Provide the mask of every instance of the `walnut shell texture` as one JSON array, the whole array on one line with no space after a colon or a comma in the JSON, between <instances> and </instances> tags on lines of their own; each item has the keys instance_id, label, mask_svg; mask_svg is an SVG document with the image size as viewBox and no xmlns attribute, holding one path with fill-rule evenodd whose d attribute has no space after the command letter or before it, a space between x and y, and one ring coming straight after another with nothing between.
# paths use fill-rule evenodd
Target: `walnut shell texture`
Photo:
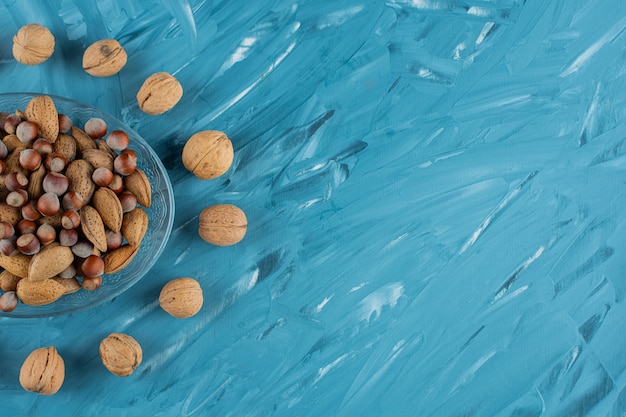
<instances>
[{"instance_id":1,"label":"walnut shell texture","mask_svg":"<svg viewBox=\"0 0 626 417\"><path fill-rule=\"evenodd\" d=\"M202 239L211 244L218 246L228 246L233 245L241 241L245 236L247 229L247 219L245 214L239 207L229 204L218 204L205 208L200 214L198 232Z\"/></svg>"},{"instance_id":2,"label":"walnut shell texture","mask_svg":"<svg viewBox=\"0 0 626 417\"><path fill-rule=\"evenodd\" d=\"M94 42L86 49L83 55L82 67L90 75L98 77L108 77L117 74L125 65L127 61L127 55L125 50L117 40L113 39L105 39Z\"/></svg>"},{"instance_id":3,"label":"walnut shell texture","mask_svg":"<svg viewBox=\"0 0 626 417\"><path fill-rule=\"evenodd\" d=\"M44 395L53 395L60 389L64 381L65 373L65 366L62 358L54 346L37 349L31 352L24 362L20 370L19 379L21 385L25 390L38 393Z\"/></svg>"},{"instance_id":4,"label":"walnut shell texture","mask_svg":"<svg viewBox=\"0 0 626 417\"><path fill-rule=\"evenodd\" d=\"M99 351L103 365L112 373L118 376L125 377L131 375L134 371L142 362L142 349L139 343L132 337L126 334L120 333L112 333L101 341Z\"/></svg>"},{"instance_id":5,"label":"walnut shell texture","mask_svg":"<svg viewBox=\"0 0 626 417\"><path fill-rule=\"evenodd\" d=\"M199 312L203 304L203 294L200 284L193 278L184 277L174 279L168 282L161 290L159 298L160 306L168 313L174 317L179 318L187 318L193 316Z\"/></svg>"},{"instance_id":6,"label":"walnut shell texture","mask_svg":"<svg viewBox=\"0 0 626 417\"><path fill-rule=\"evenodd\" d=\"M148 77L144 82L136 96L138 104L141 110L150 115L158 115L164 113L174 107L182 97L183 93L183 89L178 80L167 72L158 72Z\"/></svg>"},{"instance_id":7,"label":"walnut shell texture","mask_svg":"<svg viewBox=\"0 0 626 417\"><path fill-rule=\"evenodd\" d=\"M191 136L184 146L182 154L182 159L184 167L200 179L212 179L221 176L231 167L234 157L234 152L232 143L225 133L213 130L208 130L199 132Z\"/></svg>"},{"instance_id":8,"label":"walnut shell texture","mask_svg":"<svg viewBox=\"0 0 626 417\"><path fill-rule=\"evenodd\" d=\"M37 24L29 24L20 28L13 40L13 47L12 49L13 55L18 62L27 65L35 65L43 63L53 54L55 45L55 39L51 32L44 26Z\"/></svg>"}]
</instances>

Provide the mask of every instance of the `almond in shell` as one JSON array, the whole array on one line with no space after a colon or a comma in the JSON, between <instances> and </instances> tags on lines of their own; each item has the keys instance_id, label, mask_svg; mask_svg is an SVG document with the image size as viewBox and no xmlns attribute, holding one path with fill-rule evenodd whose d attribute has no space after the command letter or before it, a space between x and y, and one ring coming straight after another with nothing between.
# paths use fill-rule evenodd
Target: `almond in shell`
<instances>
[{"instance_id":1,"label":"almond in shell","mask_svg":"<svg viewBox=\"0 0 626 417\"><path fill-rule=\"evenodd\" d=\"M32 281L27 279L23 279L18 282L16 291L19 299L25 304L37 306L49 304L57 300L65 294L65 287L61 284L50 278L38 281Z\"/></svg>"},{"instance_id":2,"label":"almond in shell","mask_svg":"<svg viewBox=\"0 0 626 417\"><path fill-rule=\"evenodd\" d=\"M80 153L88 149L98 149L95 140L88 136L85 131L76 126L72 126L71 131L71 135L74 139L76 143L77 151Z\"/></svg>"},{"instance_id":3,"label":"almond in shell","mask_svg":"<svg viewBox=\"0 0 626 417\"><path fill-rule=\"evenodd\" d=\"M149 208L151 204L151 200L152 196L150 183L144 171L138 168L136 168L134 172L124 178L123 182L126 190L131 192L137 198L137 202L144 207Z\"/></svg>"},{"instance_id":4,"label":"almond in shell","mask_svg":"<svg viewBox=\"0 0 626 417\"><path fill-rule=\"evenodd\" d=\"M5 221L15 226L21 219L21 212L19 208L14 207L10 206L4 202L0 202L0 221Z\"/></svg>"},{"instance_id":5,"label":"almond in shell","mask_svg":"<svg viewBox=\"0 0 626 417\"><path fill-rule=\"evenodd\" d=\"M59 123L58 114L53 100L48 95L43 95L32 98L26 106L24 112L27 120L35 122L39 127L39 135L44 138L53 143L56 141L59 133Z\"/></svg>"},{"instance_id":6,"label":"almond in shell","mask_svg":"<svg viewBox=\"0 0 626 417\"><path fill-rule=\"evenodd\" d=\"M117 249L110 251L103 255L104 265L104 274L112 274L118 272L127 266L131 262L138 252L139 247L126 244Z\"/></svg>"},{"instance_id":7,"label":"almond in shell","mask_svg":"<svg viewBox=\"0 0 626 417\"><path fill-rule=\"evenodd\" d=\"M75 277L69 278L52 277L51 279L62 285L64 288L64 294L68 294L73 293L78 291L82 288L79 282Z\"/></svg>"},{"instance_id":8,"label":"almond in shell","mask_svg":"<svg viewBox=\"0 0 626 417\"><path fill-rule=\"evenodd\" d=\"M74 260L74 256L70 248L56 243L52 243L40 249L42 250L33 256L29 266L28 276L28 280L33 281L38 281L48 279L56 276L70 266Z\"/></svg>"},{"instance_id":9,"label":"almond in shell","mask_svg":"<svg viewBox=\"0 0 626 417\"><path fill-rule=\"evenodd\" d=\"M80 213L80 221L81 229L86 238L93 244L95 248L104 253L107 249L106 233L103 220L98 211L93 206L86 205L81 208Z\"/></svg>"},{"instance_id":10,"label":"almond in shell","mask_svg":"<svg viewBox=\"0 0 626 417\"><path fill-rule=\"evenodd\" d=\"M28 195L31 200L35 200L39 198L44 192L43 187L43 180L47 173L45 166L42 163L39 168L32 172L29 178L27 189Z\"/></svg>"},{"instance_id":11,"label":"almond in shell","mask_svg":"<svg viewBox=\"0 0 626 417\"><path fill-rule=\"evenodd\" d=\"M9 256L0 253L0 266L11 273L22 278L26 278L28 276L30 261L31 263L31 256L25 255L19 252L15 252Z\"/></svg>"},{"instance_id":12,"label":"almond in shell","mask_svg":"<svg viewBox=\"0 0 626 417\"><path fill-rule=\"evenodd\" d=\"M4 270L0 275L0 288L6 292L11 291L15 291L17 286L17 282L22 279L22 278L9 272L8 270Z\"/></svg>"},{"instance_id":13,"label":"almond in shell","mask_svg":"<svg viewBox=\"0 0 626 417\"><path fill-rule=\"evenodd\" d=\"M99 213L104 225L114 232L119 232L122 226L123 212L121 203L114 191L106 187L99 187L94 193L92 200L92 205L97 211Z\"/></svg>"},{"instance_id":14,"label":"almond in shell","mask_svg":"<svg viewBox=\"0 0 626 417\"><path fill-rule=\"evenodd\" d=\"M71 136L67 134L59 134L57 141L53 145L53 152L62 155L66 160L67 165L74 160L76 156L77 147L75 139Z\"/></svg>"},{"instance_id":15,"label":"almond in shell","mask_svg":"<svg viewBox=\"0 0 626 417\"><path fill-rule=\"evenodd\" d=\"M65 174L69 181L69 186L68 191L72 191L80 194L84 202L90 201L95 190L96 186L92 179L92 175L94 170L93 166L85 160L81 159L76 159L67 166Z\"/></svg>"},{"instance_id":16,"label":"almond in shell","mask_svg":"<svg viewBox=\"0 0 626 417\"><path fill-rule=\"evenodd\" d=\"M148 216L145 210L140 207L137 207L132 210L124 214L121 229L122 235L131 246L139 246L148 228Z\"/></svg>"},{"instance_id":17,"label":"almond in shell","mask_svg":"<svg viewBox=\"0 0 626 417\"><path fill-rule=\"evenodd\" d=\"M113 171L113 163L114 159L112 155L104 150L98 149L87 149L82 152L82 158L86 160L91 164L94 169L101 167L105 167L112 171Z\"/></svg>"}]
</instances>

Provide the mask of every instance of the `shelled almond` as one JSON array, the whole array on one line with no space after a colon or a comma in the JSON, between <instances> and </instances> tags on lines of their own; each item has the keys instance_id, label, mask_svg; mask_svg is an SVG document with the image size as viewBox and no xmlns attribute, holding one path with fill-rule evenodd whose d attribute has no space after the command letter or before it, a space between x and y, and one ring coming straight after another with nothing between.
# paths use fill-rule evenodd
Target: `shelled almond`
<instances>
[{"instance_id":1,"label":"shelled almond","mask_svg":"<svg viewBox=\"0 0 626 417\"><path fill-rule=\"evenodd\" d=\"M53 101L49 96L37 96L30 101L23 112L3 113L0 122L0 163L0 248L0 266L7 274L2 279L2 290L6 292L14 291L22 303L34 305L48 304L80 288L95 290L104 282L102 275L119 271L129 264L136 254L148 228L148 217L144 209L150 207L152 194L147 175L137 167L137 157L126 133L118 130L107 134L107 125L102 119L90 118L83 128L73 125L69 116L58 113Z\"/></svg>"}]
</instances>

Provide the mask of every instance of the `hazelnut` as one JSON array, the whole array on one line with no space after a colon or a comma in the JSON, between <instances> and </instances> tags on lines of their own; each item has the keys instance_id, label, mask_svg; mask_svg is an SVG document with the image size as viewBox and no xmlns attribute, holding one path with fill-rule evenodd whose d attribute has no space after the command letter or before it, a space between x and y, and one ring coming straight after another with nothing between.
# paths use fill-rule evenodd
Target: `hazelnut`
<instances>
[{"instance_id":1,"label":"hazelnut","mask_svg":"<svg viewBox=\"0 0 626 417\"><path fill-rule=\"evenodd\" d=\"M59 126L59 132L62 133L66 133L70 131L73 125L73 123L70 117L65 114L60 113L58 114Z\"/></svg>"},{"instance_id":2,"label":"hazelnut","mask_svg":"<svg viewBox=\"0 0 626 417\"><path fill-rule=\"evenodd\" d=\"M101 359L103 364L109 371L115 375L124 377L131 375L134 371L142 362L142 349L138 342L132 337L126 334L118 333L112 333L101 341L99 351Z\"/></svg>"},{"instance_id":3,"label":"hazelnut","mask_svg":"<svg viewBox=\"0 0 626 417\"><path fill-rule=\"evenodd\" d=\"M44 395L53 395L60 389L63 383L65 375L65 369L64 362L54 346L43 348L37 349L30 353L24 362L20 370L19 379L21 385L25 390L38 393Z\"/></svg>"},{"instance_id":4,"label":"hazelnut","mask_svg":"<svg viewBox=\"0 0 626 417\"><path fill-rule=\"evenodd\" d=\"M212 179L222 175L229 169L232 164L234 156L234 152L232 143L225 133L218 131L209 130L199 132L190 137L183 148L182 157L183 165L198 178L203 179Z\"/></svg>"},{"instance_id":5,"label":"hazelnut","mask_svg":"<svg viewBox=\"0 0 626 417\"><path fill-rule=\"evenodd\" d=\"M15 58L18 62L27 65L36 65L45 61L53 54L55 45L55 39L51 32L44 26L37 24L29 24L20 28L16 35L13 38L13 47L12 51Z\"/></svg>"},{"instance_id":6,"label":"hazelnut","mask_svg":"<svg viewBox=\"0 0 626 417\"><path fill-rule=\"evenodd\" d=\"M97 168L96 168L92 174L92 179L95 184L102 187L107 187L113 182L114 176L113 172L107 167L102 166Z\"/></svg>"},{"instance_id":7,"label":"hazelnut","mask_svg":"<svg viewBox=\"0 0 626 417\"><path fill-rule=\"evenodd\" d=\"M202 211L199 217L199 225L198 232L202 239L209 243L219 246L229 246L237 243L242 240L246 233L247 227L247 219L244 212L239 208L230 204L218 204L206 208Z\"/></svg>"},{"instance_id":8,"label":"hazelnut","mask_svg":"<svg viewBox=\"0 0 626 417\"><path fill-rule=\"evenodd\" d=\"M60 210L60 202L57 194L50 192L45 192L37 201L37 209L42 215L47 216L53 216L57 214Z\"/></svg>"},{"instance_id":9,"label":"hazelnut","mask_svg":"<svg viewBox=\"0 0 626 417\"><path fill-rule=\"evenodd\" d=\"M125 65L127 61L127 55L125 51L118 41L113 39L104 39L95 42L88 47L83 54L82 67L89 74L98 77L106 77L111 76L119 72Z\"/></svg>"},{"instance_id":10,"label":"hazelnut","mask_svg":"<svg viewBox=\"0 0 626 417\"><path fill-rule=\"evenodd\" d=\"M199 283L195 279L184 277L169 281L162 289L160 293L159 300L161 308L174 317L179 318L187 318L193 316L199 312L203 304L203 297L202 290Z\"/></svg>"},{"instance_id":11,"label":"hazelnut","mask_svg":"<svg viewBox=\"0 0 626 417\"><path fill-rule=\"evenodd\" d=\"M152 75L145 80L138 92L136 97L140 109L150 115L158 115L164 113L174 107L181 98L183 94L183 90L181 85L176 78L166 72L159 72Z\"/></svg>"},{"instance_id":12,"label":"hazelnut","mask_svg":"<svg viewBox=\"0 0 626 417\"><path fill-rule=\"evenodd\" d=\"M4 312L11 312L17 307L18 299L15 291L8 291L0 296L0 309Z\"/></svg>"},{"instance_id":13,"label":"hazelnut","mask_svg":"<svg viewBox=\"0 0 626 417\"><path fill-rule=\"evenodd\" d=\"M104 272L104 261L99 256L93 255L89 255L83 262L81 266L81 270L86 277L94 277L101 276Z\"/></svg>"},{"instance_id":14,"label":"hazelnut","mask_svg":"<svg viewBox=\"0 0 626 417\"><path fill-rule=\"evenodd\" d=\"M39 239L40 243L44 245L51 243L56 239L57 235L56 230L53 226L48 223L43 223L36 229L36 234Z\"/></svg>"},{"instance_id":15,"label":"hazelnut","mask_svg":"<svg viewBox=\"0 0 626 417\"><path fill-rule=\"evenodd\" d=\"M16 242L17 247L20 252L26 255L33 255L39 252L41 247L40 242L36 235L33 233L27 233L21 235Z\"/></svg>"},{"instance_id":16,"label":"hazelnut","mask_svg":"<svg viewBox=\"0 0 626 417\"><path fill-rule=\"evenodd\" d=\"M19 155L19 162L20 166L28 171L33 171L37 169L40 165L42 161L42 156L35 150L31 148L27 148L22 150Z\"/></svg>"},{"instance_id":17,"label":"hazelnut","mask_svg":"<svg viewBox=\"0 0 626 417\"><path fill-rule=\"evenodd\" d=\"M81 284L82 288L88 291L94 291L98 289L101 285L102 283L102 276L100 275L98 276L92 276L94 277L86 276L84 277Z\"/></svg>"}]
</instances>

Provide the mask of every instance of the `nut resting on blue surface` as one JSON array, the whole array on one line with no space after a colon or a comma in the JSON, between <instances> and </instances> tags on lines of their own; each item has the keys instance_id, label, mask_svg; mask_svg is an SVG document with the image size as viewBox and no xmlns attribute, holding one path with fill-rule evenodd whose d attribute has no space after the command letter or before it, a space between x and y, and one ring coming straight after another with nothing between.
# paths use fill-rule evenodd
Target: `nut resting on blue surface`
<instances>
[{"instance_id":1,"label":"nut resting on blue surface","mask_svg":"<svg viewBox=\"0 0 626 417\"><path fill-rule=\"evenodd\" d=\"M45 395L53 395L60 389L64 381L65 373L64 361L54 346L37 349L31 352L24 362L20 370L19 381L21 385L25 390Z\"/></svg>"},{"instance_id":2,"label":"nut resting on blue surface","mask_svg":"<svg viewBox=\"0 0 626 417\"><path fill-rule=\"evenodd\" d=\"M245 236L247 229L247 219L245 213L238 207L231 204L218 204L205 208L200 214L198 232L201 238L208 243L218 246L228 246L233 245L241 241Z\"/></svg>"},{"instance_id":3,"label":"nut resting on blue surface","mask_svg":"<svg viewBox=\"0 0 626 417\"><path fill-rule=\"evenodd\" d=\"M203 294L200 284L193 278L184 277L171 280L163 287L160 293L159 300L160 306L169 314L177 318L188 318L198 313L203 305Z\"/></svg>"},{"instance_id":4,"label":"nut resting on blue surface","mask_svg":"<svg viewBox=\"0 0 626 417\"><path fill-rule=\"evenodd\" d=\"M103 364L109 371L115 375L124 377L131 375L134 371L142 362L142 349L138 342L132 337L126 334L120 333L112 333L101 341L99 349L100 356Z\"/></svg>"},{"instance_id":5,"label":"nut resting on blue surface","mask_svg":"<svg viewBox=\"0 0 626 417\"><path fill-rule=\"evenodd\" d=\"M181 85L176 78L166 72L159 72L152 75L145 80L138 92L136 96L139 108L144 112L150 115L158 115L164 113L174 107L181 98L183 94L183 90Z\"/></svg>"},{"instance_id":6,"label":"nut resting on blue surface","mask_svg":"<svg viewBox=\"0 0 626 417\"><path fill-rule=\"evenodd\" d=\"M212 130L208 130L199 132L191 136L184 145L182 156L183 165L198 178L207 180L216 178L224 174L229 169L232 164L234 156L233 144L224 132Z\"/></svg>"},{"instance_id":7,"label":"nut resting on blue surface","mask_svg":"<svg viewBox=\"0 0 626 417\"><path fill-rule=\"evenodd\" d=\"M82 67L89 74L98 77L106 77L111 76L119 72L125 65L127 61L127 55L124 49L116 39L104 39L95 42L88 47L83 54Z\"/></svg>"},{"instance_id":8,"label":"nut resting on blue surface","mask_svg":"<svg viewBox=\"0 0 626 417\"><path fill-rule=\"evenodd\" d=\"M16 35L14 36L12 49L13 55L18 62L27 65L36 65L45 61L53 54L55 45L55 39L51 32L44 26L37 24L29 24L20 28Z\"/></svg>"}]
</instances>

